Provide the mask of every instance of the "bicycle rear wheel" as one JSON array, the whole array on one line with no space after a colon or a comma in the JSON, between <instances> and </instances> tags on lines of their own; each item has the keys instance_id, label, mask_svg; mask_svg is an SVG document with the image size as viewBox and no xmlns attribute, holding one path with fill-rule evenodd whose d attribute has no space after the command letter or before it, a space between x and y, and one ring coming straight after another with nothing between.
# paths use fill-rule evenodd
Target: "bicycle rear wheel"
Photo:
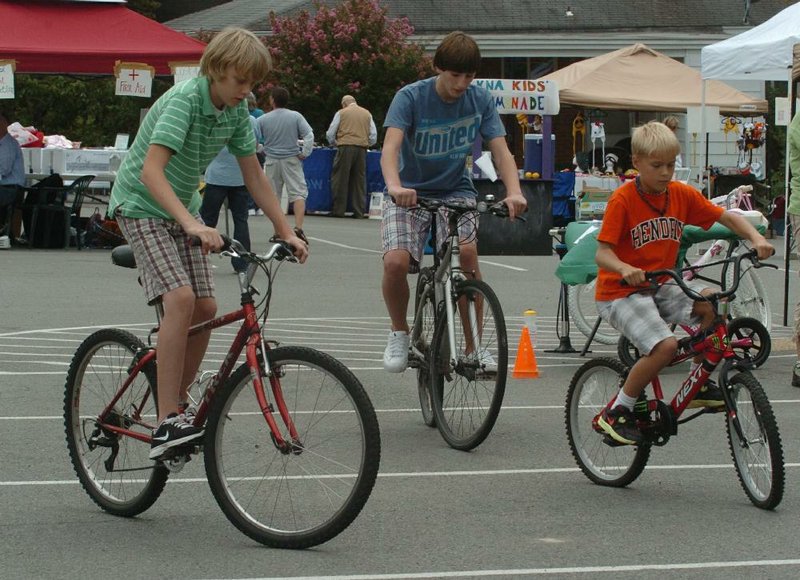
<instances>
[{"instance_id":1,"label":"bicycle rear wheel","mask_svg":"<svg viewBox=\"0 0 800 580\"><path fill-rule=\"evenodd\" d=\"M768 295L763 283L757 272L752 266L748 267L743 266L740 283L735 296L730 304L734 318L749 317L755 319L763 324L767 331L771 331L771 307ZM727 274L727 287L729 288L733 282L733 268L730 268Z\"/></svg>"},{"instance_id":2,"label":"bicycle rear wheel","mask_svg":"<svg viewBox=\"0 0 800 580\"><path fill-rule=\"evenodd\" d=\"M754 505L763 509L773 509L781 502L784 489L784 465L782 445L776 421L770 404L763 388L754 376L744 371L733 376L729 385L734 408L729 411L727 419L727 429L729 444L739 480L747 496ZM733 422L734 414L738 419L744 437L739 436Z\"/></svg>"},{"instance_id":3,"label":"bicycle rear wheel","mask_svg":"<svg viewBox=\"0 0 800 580\"><path fill-rule=\"evenodd\" d=\"M412 345L424 355L424 359L417 369L417 382L419 399L424 423L428 426L435 427L436 422L431 395L430 380L430 350L435 324L435 293L433 284L431 267L424 267L419 273L416 290L414 312L420 316L415 321L412 337ZM423 304L421 312L420 304Z\"/></svg>"},{"instance_id":4,"label":"bicycle rear wheel","mask_svg":"<svg viewBox=\"0 0 800 580\"><path fill-rule=\"evenodd\" d=\"M122 516L135 516L148 508L156 501L164 487L168 476L167 468L148 459L150 445L132 437L119 435L102 427L106 425L120 427L150 435L157 419L156 396L156 364L150 363L144 367L116 404L101 426L97 418L111 401L127 378L135 353L145 348L142 342L130 332L119 329L102 329L89 336L78 348L71 362L66 380L64 406L66 438L70 458L81 485L95 503L107 512Z\"/></svg>"},{"instance_id":5,"label":"bicycle rear wheel","mask_svg":"<svg viewBox=\"0 0 800 580\"><path fill-rule=\"evenodd\" d=\"M580 331L587 337L591 335L598 317L595 296L596 279L587 284L572 285L568 286L567 295L569 311L572 320ZM616 344L621 334L608 324L602 321L593 339L602 344L612 345Z\"/></svg>"},{"instance_id":6,"label":"bicycle rear wheel","mask_svg":"<svg viewBox=\"0 0 800 580\"><path fill-rule=\"evenodd\" d=\"M766 328L755 319L747 317L733 319L728 324L727 329L732 348L738 360L750 360L757 369L766 362L771 352L771 338ZM749 339L751 346L741 346L744 339Z\"/></svg>"},{"instance_id":7,"label":"bicycle rear wheel","mask_svg":"<svg viewBox=\"0 0 800 580\"><path fill-rule=\"evenodd\" d=\"M587 362L577 370L569 386L565 408L565 419L568 441L573 455L582 472L592 481L601 485L616 487L623 487L634 481L643 471L649 458L651 447L647 445L635 446L628 445L618 446L611 446L604 442L603 434L593 430L592 421L618 392L628 370L620 361L610 358L598 358Z\"/></svg>"},{"instance_id":8,"label":"bicycle rear wheel","mask_svg":"<svg viewBox=\"0 0 800 580\"><path fill-rule=\"evenodd\" d=\"M344 530L358 515L368 498L376 480L380 459L380 436L377 418L371 403L360 382L343 364L326 354L305 347L280 347L268 352L271 370L278 379L285 403L299 435L291 451L282 451L273 443L272 434L259 408L248 366L242 365L217 394L210 411L204 443L205 467L212 492L225 515L241 531L256 541L272 547L302 549L326 542ZM273 396L268 392L275 418L286 441L292 441L280 416Z\"/></svg>"},{"instance_id":9,"label":"bicycle rear wheel","mask_svg":"<svg viewBox=\"0 0 800 580\"><path fill-rule=\"evenodd\" d=\"M494 426L502 404L506 382L508 359L507 335L503 313L498 299L492 289L484 282L476 280L459 282L455 290L456 311L454 316L455 344L452 352L449 345L447 316L441 315L433 338L431 370L431 384L436 425L448 445L461 450L471 450L484 441Z\"/></svg>"}]
</instances>

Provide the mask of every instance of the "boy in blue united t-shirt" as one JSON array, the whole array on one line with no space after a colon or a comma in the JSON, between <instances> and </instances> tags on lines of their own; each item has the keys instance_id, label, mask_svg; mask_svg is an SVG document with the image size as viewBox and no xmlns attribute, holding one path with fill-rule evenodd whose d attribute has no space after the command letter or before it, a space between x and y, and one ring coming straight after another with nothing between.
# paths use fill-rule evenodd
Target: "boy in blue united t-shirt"
<instances>
[{"instance_id":1,"label":"boy in blue united t-shirt","mask_svg":"<svg viewBox=\"0 0 800 580\"><path fill-rule=\"evenodd\" d=\"M480 65L480 51L474 40L463 32L457 31L447 35L436 50L433 63L437 76L402 87L394 97L383 124L386 129L380 165L390 199L385 200L382 225L383 267L382 291L392 324L384 357L384 368L389 372L401 373L408 365L409 330L406 314L409 297L408 273L417 271L430 227L431 213L415 207L417 196L475 203L477 193L466 167L466 158L479 134L487 145L507 191L504 201L508 206L511 220L525 210L527 203L521 192L516 164L505 142L505 131L488 90L471 84ZM476 238L477 216L467 215L459 227L461 268L479 279ZM437 240L443 242L446 235L446 210L441 210L443 219L438 220Z\"/></svg>"}]
</instances>

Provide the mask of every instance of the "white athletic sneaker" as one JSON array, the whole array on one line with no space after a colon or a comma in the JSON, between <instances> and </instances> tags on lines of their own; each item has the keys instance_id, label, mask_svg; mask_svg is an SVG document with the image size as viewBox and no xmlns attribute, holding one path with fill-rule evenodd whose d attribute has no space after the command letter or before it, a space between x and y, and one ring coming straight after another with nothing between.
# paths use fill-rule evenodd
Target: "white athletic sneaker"
<instances>
[{"instance_id":1,"label":"white athletic sneaker","mask_svg":"<svg viewBox=\"0 0 800 580\"><path fill-rule=\"evenodd\" d=\"M492 354L485 348L480 350L477 354L474 352L467 354L465 360L469 363L474 364L478 364L483 372L492 373L496 373L498 368L497 363Z\"/></svg>"},{"instance_id":2,"label":"white athletic sneaker","mask_svg":"<svg viewBox=\"0 0 800 580\"><path fill-rule=\"evenodd\" d=\"M496 361L491 353L486 349L481 349L478 356L479 363L482 367L484 371L489 372L497 372L498 366Z\"/></svg>"},{"instance_id":3,"label":"white athletic sneaker","mask_svg":"<svg viewBox=\"0 0 800 580\"><path fill-rule=\"evenodd\" d=\"M410 338L408 332L398 331L389 331L388 343L384 353L383 364L385 371L393 373L401 373L408 367L408 355Z\"/></svg>"}]
</instances>

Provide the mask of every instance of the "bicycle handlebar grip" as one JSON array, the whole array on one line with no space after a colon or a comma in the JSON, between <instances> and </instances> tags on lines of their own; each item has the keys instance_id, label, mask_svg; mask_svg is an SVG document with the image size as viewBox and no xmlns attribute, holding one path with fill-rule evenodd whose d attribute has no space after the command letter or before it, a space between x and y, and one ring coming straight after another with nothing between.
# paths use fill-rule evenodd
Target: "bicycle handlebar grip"
<instances>
[{"instance_id":1,"label":"bicycle handlebar grip","mask_svg":"<svg viewBox=\"0 0 800 580\"><path fill-rule=\"evenodd\" d=\"M223 246L220 248L219 252L225 251L230 249L231 245L231 238L224 234L219 234L223 241ZM195 236L189 236L189 246L198 246L202 245L199 237Z\"/></svg>"}]
</instances>

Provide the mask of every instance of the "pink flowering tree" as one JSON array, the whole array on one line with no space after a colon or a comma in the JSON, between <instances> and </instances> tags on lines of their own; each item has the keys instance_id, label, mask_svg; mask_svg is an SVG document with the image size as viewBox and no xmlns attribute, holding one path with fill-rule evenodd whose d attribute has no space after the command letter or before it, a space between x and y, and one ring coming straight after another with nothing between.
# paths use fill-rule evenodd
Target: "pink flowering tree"
<instances>
[{"instance_id":1,"label":"pink flowering tree","mask_svg":"<svg viewBox=\"0 0 800 580\"><path fill-rule=\"evenodd\" d=\"M278 17L273 13L269 14L274 35L265 40L275 60L275 68L267 84L259 88L259 102L266 104L268 90L275 85L285 86L290 94L289 107L302 113L313 127L317 142L324 142L324 134L344 95L351 94L372 113L380 134L385 113L396 91L404 85L432 74L431 62L421 47L407 41L414 30L406 18L391 19L377 0L345 0L331 8L319 2L315 3L316 12L313 16L304 10L295 17Z\"/></svg>"}]
</instances>

